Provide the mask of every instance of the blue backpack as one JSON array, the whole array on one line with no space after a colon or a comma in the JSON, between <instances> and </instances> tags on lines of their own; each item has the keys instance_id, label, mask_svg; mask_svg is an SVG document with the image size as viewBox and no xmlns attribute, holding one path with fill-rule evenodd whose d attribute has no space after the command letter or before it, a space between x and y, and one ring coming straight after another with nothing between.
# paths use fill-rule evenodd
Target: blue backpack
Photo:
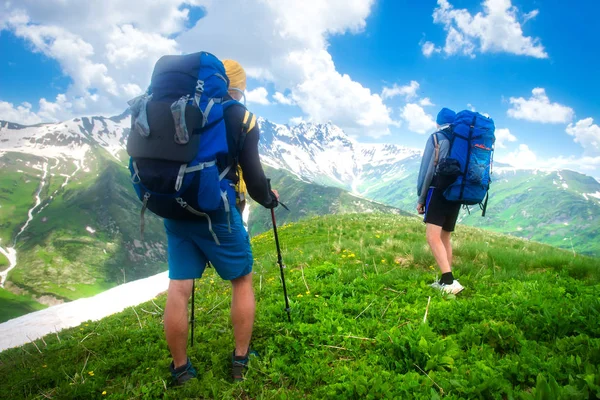
<instances>
[{"instance_id":1,"label":"blue backpack","mask_svg":"<svg viewBox=\"0 0 600 400\"><path fill-rule=\"evenodd\" d=\"M129 167L135 192L143 204L141 214L141 231L143 236L144 222L144 213L146 209L163 218L181 220L208 219L209 228L218 245L218 239L213 231L208 211L225 210L228 214L231 206L235 206L235 192L231 181L224 179L233 165L223 166L223 160L227 162L229 154L225 123L223 117L225 97L228 92L229 81L222 63L214 55L204 52L191 54L163 56L156 62L148 92L130 101L132 115L131 130L128 138L127 149L130 159Z\"/></svg>"},{"instance_id":2,"label":"blue backpack","mask_svg":"<svg viewBox=\"0 0 600 400\"><path fill-rule=\"evenodd\" d=\"M493 120L475 112L466 110L458 113L454 121L449 128L440 131L450 142L450 149L447 157L441 160L437 166L436 175L444 177L452 177L451 182L444 192L444 196L447 200L467 205L480 204L483 211L482 215L485 216L487 204L494 145L495 141L495 126ZM433 135L436 142L437 136Z\"/></svg>"}]
</instances>

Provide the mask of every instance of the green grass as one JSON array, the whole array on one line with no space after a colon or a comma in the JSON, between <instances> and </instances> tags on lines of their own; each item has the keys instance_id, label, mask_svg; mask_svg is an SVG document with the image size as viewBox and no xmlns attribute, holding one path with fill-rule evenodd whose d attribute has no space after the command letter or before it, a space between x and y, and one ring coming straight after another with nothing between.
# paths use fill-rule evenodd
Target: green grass
<instances>
[{"instance_id":1,"label":"green grass","mask_svg":"<svg viewBox=\"0 0 600 400\"><path fill-rule=\"evenodd\" d=\"M168 387L170 357L164 338L162 320L165 296L131 309L96 322L90 322L35 342L41 353L32 344L0 353L0 391L7 399L90 398L130 399L233 398L255 399L338 398L397 398L584 399L600 397L600 301L598 297L600 266L597 259L583 257L540 244L460 226L455 236L455 273L467 290L457 296L444 296L429 287L435 275L434 261L424 241L424 227L416 217L353 214L318 218L280 227L280 234L293 322L287 323L272 234L268 232L253 238L255 291L258 304L253 343L260 356L252 360L246 381L238 384L229 383L229 366L233 342L229 319L230 288L210 268L203 279L197 282L195 346L188 352L200 375L183 388ZM431 296L426 324L422 322Z\"/></svg>"},{"instance_id":2,"label":"green grass","mask_svg":"<svg viewBox=\"0 0 600 400\"><path fill-rule=\"evenodd\" d=\"M1 254L0 252L0 272L5 270L9 265L9 261L4 254Z\"/></svg>"},{"instance_id":3,"label":"green grass","mask_svg":"<svg viewBox=\"0 0 600 400\"><path fill-rule=\"evenodd\" d=\"M12 241L18 230L27 219L27 212L35 203L34 197L40 183L40 177L38 177L42 172L26 165L26 162L35 163L41 162L39 158L32 156L13 153L7 153L0 157L0 168L2 172L0 175L0 243L5 247L12 243Z\"/></svg>"},{"instance_id":4,"label":"green grass","mask_svg":"<svg viewBox=\"0 0 600 400\"><path fill-rule=\"evenodd\" d=\"M24 296L16 295L0 287L0 323L4 322L10 319L18 317L22 315L46 308L47 307L37 302L28 296Z\"/></svg>"},{"instance_id":5,"label":"green grass","mask_svg":"<svg viewBox=\"0 0 600 400\"><path fill-rule=\"evenodd\" d=\"M19 261L16 268L11 271L8 278L14 284L31 294L52 296L64 300L73 300L94 295L124 282L145 277L166 269L164 250L165 242L162 221L148 213L146 217L145 243L141 244L139 229L139 210L142 206L135 196L125 169L103 151L89 152L86 162L86 171L81 170L71 178L67 186L59 190L50 203L36 217L20 237L17 246ZM71 164L61 165L53 171L72 174L75 169ZM91 227L97 231L92 234L85 229ZM56 175L60 178L57 182L62 184L64 177ZM55 188L44 192L54 194Z\"/></svg>"}]
</instances>

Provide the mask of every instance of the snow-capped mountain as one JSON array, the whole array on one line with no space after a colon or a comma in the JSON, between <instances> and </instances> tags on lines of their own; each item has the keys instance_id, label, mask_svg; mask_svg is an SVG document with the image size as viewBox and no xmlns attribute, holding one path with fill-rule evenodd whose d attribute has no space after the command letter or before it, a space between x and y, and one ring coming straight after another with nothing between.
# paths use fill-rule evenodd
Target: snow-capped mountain
<instances>
[{"instance_id":1,"label":"snow-capped mountain","mask_svg":"<svg viewBox=\"0 0 600 400\"><path fill-rule=\"evenodd\" d=\"M375 180L400 179L409 175L406 166L407 161L413 160L420 155L420 151L396 145L386 144L363 144L349 137L338 127L330 123L322 124L302 123L296 126L274 124L266 119L259 119L261 134L259 149L263 162L271 166L288 170L300 178L311 182L343 188L358 194L365 194Z\"/></svg>"}]
</instances>

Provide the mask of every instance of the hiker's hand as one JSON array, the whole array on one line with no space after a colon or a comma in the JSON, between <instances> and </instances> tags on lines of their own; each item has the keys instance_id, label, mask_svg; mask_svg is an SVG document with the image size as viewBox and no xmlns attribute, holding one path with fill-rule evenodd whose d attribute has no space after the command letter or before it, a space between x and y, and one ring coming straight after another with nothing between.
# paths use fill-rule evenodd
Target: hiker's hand
<instances>
[{"instance_id":1,"label":"hiker's hand","mask_svg":"<svg viewBox=\"0 0 600 400\"><path fill-rule=\"evenodd\" d=\"M279 201L280 196L279 195L277 190L273 189L271 189L272 192L275 196L278 201Z\"/></svg>"},{"instance_id":2,"label":"hiker's hand","mask_svg":"<svg viewBox=\"0 0 600 400\"><path fill-rule=\"evenodd\" d=\"M425 213L425 205L423 204L417 204L417 207L416 207L418 214L422 214L421 215Z\"/></svg>"}]
</instances>

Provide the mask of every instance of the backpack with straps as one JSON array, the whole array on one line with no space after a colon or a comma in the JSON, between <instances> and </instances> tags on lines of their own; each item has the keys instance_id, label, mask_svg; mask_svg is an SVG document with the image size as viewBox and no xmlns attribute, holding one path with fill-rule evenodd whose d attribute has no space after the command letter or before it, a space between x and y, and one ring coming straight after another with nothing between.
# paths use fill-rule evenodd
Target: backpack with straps
<instances>
[{"instance_id":1,"label":"backpack with straps","mask_svg":"<svg viewBox=\"0 0 600 400\"><path fill-rule=\"evenodd\" d=\"M211 220L207 213L221 209L229 213L230 207L235 205L235 192L231 182L224 178L231 168L231 164L219 171L218 160L226 159L229 152L224 118L224 99L228 92L229 82L222 62L208 52L191 54L162 56L156 63L148 92L130 101L132 116L131 131L128 138L127 149L130 159L129 167L135 192L142 202L141 221L142 236L144 224L143 214L147 208L160 217L179 220L208 219L210 231L218 245L218 239L212 230Z\"/></svg>"},{"instance_id":2,"label":"backpack with straps","mask_svg":"<svg viewBox=\"0 0 600 400\"><path fill-rule=\"evenodd\" d=\"M450 141L448 156L439 161L439 145L437 135L433 135L435 147L435 154L436 176L451 183L444 189L444 196L447 200L467 205L479 204L483 210L482 217L486 213L491 174L495 136L495 126L493 120L476 112L466 110L458 113L454 121L449 128L438 131Z\"/></svg>"}]
</instances>

